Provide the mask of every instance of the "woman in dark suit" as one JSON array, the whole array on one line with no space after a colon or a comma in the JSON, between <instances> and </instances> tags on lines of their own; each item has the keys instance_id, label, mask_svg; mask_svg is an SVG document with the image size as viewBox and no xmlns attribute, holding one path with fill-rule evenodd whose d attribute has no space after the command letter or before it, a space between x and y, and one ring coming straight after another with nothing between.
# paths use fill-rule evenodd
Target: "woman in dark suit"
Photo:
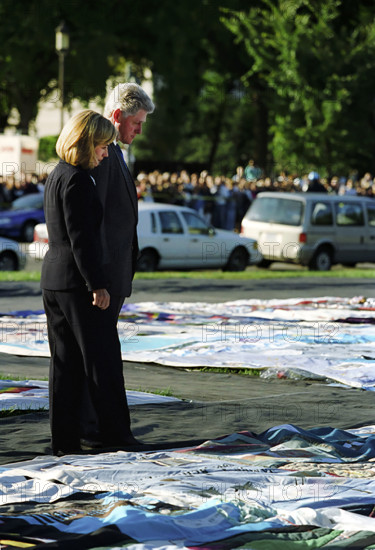
<instances>
[{"instance_id":1,"label":"woman in dark suit","mask_svg":"<svg viewBox=\"0 0 375 550\"><path fill-rule=\"evenodd\" d=\"M137 443L130 430L130 420L124 385L120 344L117 330L111 321L113 315L106 271L105 258L106 253L101 244L100 229L103 213L102 206L97 194L95 181L88 172L108 156L108 146L116 138L116 131L111 122L94 111L85 110L72 117L64 127L55 147L61 160L46 180L44 206L49 239L49 249L43 262L41 280L51 356L49 384L50 404L50 419L53 453L59 455L81 451L81 438L87 431L82 422L83 389L87 387L99 425L100 439L105 447L124 447Z\"/></svg>"}]
</instances>

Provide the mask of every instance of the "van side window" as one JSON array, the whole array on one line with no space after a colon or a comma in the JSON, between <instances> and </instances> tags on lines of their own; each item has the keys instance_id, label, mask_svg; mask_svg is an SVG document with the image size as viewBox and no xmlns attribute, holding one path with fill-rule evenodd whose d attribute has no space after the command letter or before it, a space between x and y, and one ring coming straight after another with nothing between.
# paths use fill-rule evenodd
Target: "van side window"
<instances>
[{"instance_id":1,"label":"van side window","mask_svg":"<svg viewBox=\"0 0 375 550\"><path fill-rule=\"evenodd\" d=\"M321 226L332 225L333 221L332 209L330 204L326 202L317 202L312 205L311 224L313 225L317 225Z\"/></svg>"},{"instance_id":2,"label":"van side window","mask_svg":"<svg viewBox=\"0 0 375 550\"><path fill-rule=\"evenodd\" d=\"M364 225L364 219L362 205L355 203L345 202L341 201L341 202L336 203L336 222L338 226L360 226Z\"/></svg>"},{"instance_id":3,"label":"van side window","mask_svg":"<svg viewBox=\"0 0 375 550\"><path fill-rule=\"evenodd\" d=\"M367 204L367 208L368 222L370 226L374 227L375 225L375 204L373 205L371 205Z\"/></svg>"}]
</instances>

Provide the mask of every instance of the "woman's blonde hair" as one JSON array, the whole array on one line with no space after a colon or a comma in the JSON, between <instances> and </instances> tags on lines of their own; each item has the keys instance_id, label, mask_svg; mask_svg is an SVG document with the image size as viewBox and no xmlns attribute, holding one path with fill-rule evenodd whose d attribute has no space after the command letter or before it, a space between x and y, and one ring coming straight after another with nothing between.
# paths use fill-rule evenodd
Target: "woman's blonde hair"
<instances>
[{"instance_id":1,"label":"woman's blonde hair","mask_svg":"<svg viewBox=\"0 0 375 550\"><path fill-rule=\"evenodd\" d=\"M56 151L59 157L68 163L76 166L80 166L85 169L89 169L95 167L95 148L100 145L107 145L114 141L117 135L117 131L111 122L98 113L94 111L87 109L76 114L66 123L61 132L56 144Z\"/></svg>"}]
</instances>

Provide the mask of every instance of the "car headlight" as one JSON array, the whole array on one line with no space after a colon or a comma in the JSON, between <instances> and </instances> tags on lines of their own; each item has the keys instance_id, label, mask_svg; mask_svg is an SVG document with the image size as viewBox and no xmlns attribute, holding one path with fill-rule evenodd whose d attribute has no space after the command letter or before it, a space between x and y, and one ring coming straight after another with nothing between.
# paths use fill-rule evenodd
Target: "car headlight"
<instances>
[{"instance_id":1,"label":"car headlight","mask_svg":"<svg viewBox=\"0 0 375 550\"><path fill-rule=\"evenodd\" d=\"M10 223L11 221L11 219L9 218L0 218L0 225L6 225Z\"/></svg>"}]
</instances>

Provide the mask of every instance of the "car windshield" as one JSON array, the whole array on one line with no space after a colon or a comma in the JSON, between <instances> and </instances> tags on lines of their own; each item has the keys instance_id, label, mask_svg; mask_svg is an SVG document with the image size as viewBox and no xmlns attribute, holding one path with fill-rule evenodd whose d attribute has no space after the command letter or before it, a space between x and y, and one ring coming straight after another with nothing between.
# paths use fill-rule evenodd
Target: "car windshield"
<instances>
[{"instance_id":1,"label":"car windshield","mask_svg":"<svg viewBox=\"0 0 375 550\"><path fill-rule=\"evenodd\" d=\"M302 223L303 207L303 201L286 199L273 197L258 197L252 204L246 216L248 220L271 223L276 223L286 225L292 225L297 226Z\"/></svg>"},{"instance_id":2,"label":"car windshield","mask_svg":"<svg viewBox=\"0 0 375 550\"><path fill-rule=\"evenodd\" d=\"M31 208L38 209L43 208L43 194L28 195L21 197L13 201L11 205L11 210L22 210Z\"/></svg>"}]
</instances>

